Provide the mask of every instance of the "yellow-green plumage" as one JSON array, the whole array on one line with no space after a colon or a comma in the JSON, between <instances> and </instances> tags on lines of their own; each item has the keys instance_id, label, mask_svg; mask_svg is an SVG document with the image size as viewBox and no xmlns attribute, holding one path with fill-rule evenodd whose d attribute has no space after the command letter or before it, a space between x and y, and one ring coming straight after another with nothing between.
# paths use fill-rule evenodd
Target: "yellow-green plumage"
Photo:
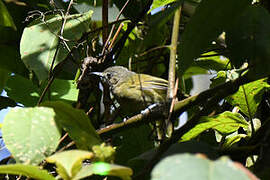
<instances>
[{"instance_id":1,"label":"yellow-green plumage","mask_svg":"<svg viewBox=\"0 0 270 180\"><path fill-rule=\"evenodd\" d=\"M102 73L105 78L107 84L108 83L111 89L112 93L119 103L122 110L129 112L138 113L139 110L143 110L148 106L155 103L165 103L166 98L167 84L168 84L167 80L145 74L138 74L131 71L123 67L119 66L114 66L107 69Z\"/></svg>"}]
</instances>

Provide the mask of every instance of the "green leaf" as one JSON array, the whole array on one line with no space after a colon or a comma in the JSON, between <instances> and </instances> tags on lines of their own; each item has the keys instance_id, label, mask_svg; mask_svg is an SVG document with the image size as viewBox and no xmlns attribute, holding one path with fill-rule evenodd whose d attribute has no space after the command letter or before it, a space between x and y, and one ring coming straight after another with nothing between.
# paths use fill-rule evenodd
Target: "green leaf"
<instances>
[{"instance_id":1,"label":"green leaf","mask_svg":"<svg viewBox=\"0 0 270 180\"><path fill-rule=\"evenodd\" d=\"M67 131L69 135L75 142L78 147L79 148L85 150L91 150L93 146L101 143L100 137L99 137L86 114L81 110L80 110L73 108L69 105L59 101L54 101L56 102L45 102L41 104L42 106L51 107L54 109L56 115L55 119L65 131Z\"/></svg>"},{"instance_id":2,"label":"green leaf","mask_svg":"<svg viewBox=\"0 0 270 180\"><path fill-rule=\"evenodd\" d=\"M8 79L10 75L10 72L0 68L0 95L2 91L5 86Z\"/></svg>"},{"instance_id":3,"label":"green leaf","mask_svg":"<svg viewBox=\"0 0 270 180\"><path fill-rule=\"evenodd\" d=\"M109 176L114 176L119 177L124 180L131 180L131 177L130 177L133 173L132 169L127 167L114 164L110 164L103 162L97 162L92 164L84 166L82 168L75 178L73 179L81 179L94 174L98 175Z\"/></svg>"},{"instance_id":4,"label":"green leaf","mask_svg":"<svg viewBox=\"0 0 270 180\"><path fill-rule=\"evenodd\" d=\"M270 27L270 15L268 11L262 7L258 6L249 6L244 12L241 16L236 19L234 23L229 29L226 35L226 42L230 51L230 58L234 66L239 67L247 60L249 64L250 70L248 74L250 78L255 79L266 77L269 73L270 67L269 63L270 51L270 33L269 35Z\"/></svg>"},{"instance_id":5,"label":"green leaf","mask_svg":"<svg viewBox=\"0 0 270 180\"><path fill-rule=\"evenodd\" d=\"M226 138L225 142L222 144L222 147L226 149L227 148L228 148L232 147L235 143L239 142L242 138L246 138L248 136L244 134L238 134L236 135L235 135L231 137Z\"/></svg>"},{"instance_id":6,"label":"green leaf","mask_svg":"<svg viewBox=\"0 0 270 180\"><path fill-rule=\"evenodd\" d=\"M250 180L245 171L247 171L244 167L240 168L230 160L227 158L221 158L215 161L211 161L203 157L187 154L179 154L177 155L173 155L166 158L160 161L154 168L151 174L151 180L178 180L180 176L182 180L222 180Z\"/></svg>"},{"instance_id":7,"label":"green leaf","mask_svg":"<svg viewBox=\"0 0 270 180\"><path fill-rule=\"evenodd\" d=\"M43 90L47 84L47 82L44 82L41 87L38 87L32 83L32 81L21 76L17 75L12 75L9 79L5 88L6 91L8 96L18 102L26 106L35 106L37 103ZM78 89L76 88L76 84L71 80L65 80L55 79L52 84L50 88L51 97L50 95L51 100L61 100L66 102L69 103L75 102L77 99L78 93ZM47 100L49 96L45 96L44 100Z\"/></svg>"},{"instance_id":8,"label":"green leaf","mask_svg":"<svg viewBox=\"0 0 270 180\"><path fill-rule=\"evenodd\" d=\"M215 55L217 56L205 57L201 57L194 62L195 65L203 68L207 70L215 70L217 71L230 69L231 67L230 63L228 58L225 57L220 55ZM213 51L211 52L210 52L202 54L202 56L213 55L217 54L217 53Z\"/></svg>"},{"instance_id":9,"label":"green leaf","mask_svg":"<svg viewBox=\"0 0 270 180\"><path fill-rule=\"evenodd\" d=\"M44 107L37 107L33 108L12 108L7 114L4 119L2 130L4 140L7 148L15 158L16 162L20 162L28 164L39 164L44 158L52 153L56 150L61 134L54 120L55 116L53 109Z\"/></svg>"},{"instance_id":10,"label":"green leaf","mask_svg":"<svg viewBox=\"0 0 270 180\"><path fill-rule=\"evenodd\" d=\"M15 31L16 29L16 27L11 16L10 15L7 9L2 1L3 0L0 0L0 26L12 27Z\"/></svg>"},{"instance_id":11,"label":"green leaf","mask_svg":"<svg viewBox=\"0 0 270 180\"><path fill-rule=\"evenodd\" d=\"M52 64L53 59L59 39L58 35L60 31L62 23L62 18L58 15L56 16L46 16L45 23L38 19L31 23L29 26L25 28L22 37L20 47L21 57L23 61L30 70L33 70L39 79L39 80L43 80L47 79L49 70ZM67 43L71 49L75 45L74 41L78 40L82 35L85 32L89 30L90 19L93 12L89 10L89 12L82 14L77 14L68 16L67 21L65 25L63 36L64 38L69 40ZM57 54L56 60L54 66L55 66L66 58L69 52L64 47L60 46L59 52Z\"/></svg>"},{"instance_id":12,"label":"green leaf","mask_svg":"<svg viewBox=\"0 0 270 180\"><path fill-rule=\"evenodd\" d=\"M179 68L183 73L194 61L194 59L198 58L201 53L210 45L212 41L216 39L222 32L224 30L232 24L232 19L234 19L241 14L241 13L246 6L252 2L249 0L237 0L239 1L231 0L222 1L212 0L202 0L191 19L186 26L184 32L182 36L180 45L178 47L179 56L181 59Z\"/></svg>"},{"instance_id":13,"label":"green leaf","mask_svg":"<svg viewBox=\"0 0 270 180\"><path fill-rule=\"evenodd\" d=\"M238 88L240 89L234 94L226 98L227 101L233 106L239 106L239 109L247 116L253 118L257 110L257 108L261 101L264 93L265 91L270 89L270 85L267 83L267 79L261 79L244 85ZM246 93L246 97L245 95ZM250 115L249 113L250 111Z\"/></svg>"},{"instance_id":14,"label":"green leaf","mask_svg":"<svg viewBox=\"0 0 270 180\"><path fill-rule=\"evenodd\" d=\"M55 79L51 86L50 90L51 94L51 100L55 101L57 100L61 100L67 102L76 102L78 97L78 93L79 91L76 84L73 80L67 80Z\"/></svg>"},{"instance_id":15,"label":"green leaf","mask_svg":"<svg viewBox=\"0 0 270 180\"><path fill-rule=\"evenodd\" d=\"M155 9L161 7L162 7L176 1L177 0L154 0L152 4L151 9L147 12L149 13Z\"/></svg>"},{"instance_id":16,"label":"green leaf","mask_svg":"<svg viewBox=\"0 0 270 180\"><path fill-rule=\"evenodd\" d=\"M226 111L222 113L211 117L205 116L201 117L197 125L189 131L183 136L181 141L186 141L196 137L197 136L204 131L208 130L209 129L213 129L219 131L220 133L225 135L230 134L234 132L240 128L240 127L247 128L249 124L248 123L239 113L234 113L227 111Z\"/></svg>"},{"instance_id":17,"label":"green leaf","mask_svg":"<svg viewBox=\"0 0 270 180\"><path fill-rule=\"evenodd\" d=\"M190 66L185 72L183 76L185 79L191 78L192 76L200 74L208 74L208 71L205 69L198 66Z\"/></svg>"},{"instance_id":18,"label":"green leaf","mask_svg":"<svg viewBox=\"0 0 270 180\"><path fill-rule=\"evenodd\" d=\"M19 75L14 75L10 77L5 88L6 91L8 96L12 99L19 103L20 103L26 106L35 106L37 103L39 98L39 94L41 93L38 87L34 85L31 81Z\"/></svg>"},{"instance_id":19,"label":"green leaf","mask_svg":"<svg viewBox=\"0 0 270 180\"><path fill-rule=\"evenodd\" d=\"M91 152L79 150L68 150L70 151L66 151L58 153L57 153L47 158L46 159L47 162L51 163L55 163L57 167L57 171L60 176L64 179L71 179L81 170L82 166L82 162L87 159L89 159L93 157L93 153Z\"/></svg>"},{"instance_id":20,"label":"green leaf","mask_svg":"<svg viewBox=\"0 0 270 180\"><path fill-rule=\"evenodd\" d=\"M40 167L36 166L21 164L13 164L11 165L1 165L0 168L0 173L3 174L24 175L22 176L24 176L38 180L54 180L56 179L45 170L42 170Z\"/></svg>"},{"instance_id":21,"label":"green leaf","mask_svg":"<svg viewBox=\"0 0 270 180\"><path fill-rule=\"evenodd\" d=\"M0 68L23 76L27 77L29 72L23 63L20 58L19 49L16 47L15 47L8 45L4 45L8 43L5 43L1 44L0 42L0 58L1 56L0 63ZM5 33L3 36L12 36L12 33L11 33L7 35ZM2 37L2 33L1 28L0 27L0 33ZM8 40L8 42L13 41L15 40Z\"/></svg>"}]
</instances>

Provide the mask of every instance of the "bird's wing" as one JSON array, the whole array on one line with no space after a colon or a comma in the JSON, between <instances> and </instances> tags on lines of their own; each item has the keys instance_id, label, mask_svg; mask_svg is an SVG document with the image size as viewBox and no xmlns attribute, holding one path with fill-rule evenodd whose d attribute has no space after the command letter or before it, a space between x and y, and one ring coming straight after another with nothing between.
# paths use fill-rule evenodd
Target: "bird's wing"
<instances>
[{"instance_id":1,"label":"bird's wing","mask_svg":"<svg viewBox=\"0 0 270 180\"><path fill-rule=\"evenodd\" d=\"M136 87L138 87L142 90L154 90L152 89L159 91L166 91L168 86L168 81L161 78L156 77L144 74L137 74L136 77L135 82Z\"/></svg>"}]
</instances>

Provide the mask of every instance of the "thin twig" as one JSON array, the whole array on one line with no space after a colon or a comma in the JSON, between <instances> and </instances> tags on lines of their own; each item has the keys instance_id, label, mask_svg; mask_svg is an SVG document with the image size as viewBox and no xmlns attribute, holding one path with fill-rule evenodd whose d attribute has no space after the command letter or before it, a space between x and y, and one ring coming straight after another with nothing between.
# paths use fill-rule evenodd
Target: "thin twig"
<instances>
[{"instance_id":1,"label":"thin twig","mask_svg":"<svg viewBox=\"0 0 270 180\"><path fill-rule=\"evenodd\" d=\"M68 135L68 133L64 133L66 134L60 139L58 144L60 144Z\"/></svg>"},{"instance_id":2,"label":"thin twig","mask_svg":"<svg viewBox=\"0 0 270 180\"><path fill-rule=\"evenodd\" d=\"M161 49L171 47L167 45L162 45L164 46L158 46L150 49L138 55L135 55L136 58L143 56L153 51L155 51Z\"/></svg>"},{"instance_id":3,"label":"thin twig","mask_svg":"<svg viewBox=\"0 0 270 180\"><path fill-rule=\"evenodd\" d=\"M103 0L102 5L102 25L103 27L102 32L102 36L103 44L105 44L108 37L108 0Z\"/></svg>"},{"instance_id":4,"label":"thin twig","mask_svg":"<svg viewBox=\"0 0 270 180\"><path fill-rule=\"evenodd\" d=\"M46 94L46 93L49 89L55 77L56 76L52 75L47 84L40 97L38 101L37 106L41 105L40 104L43 100Z\"/></svg>"},{"instance_id":5,"label":"thin twig","mask_svg":"<svg viewBox=\"0 0 270 180\"><path fill-rule=\"evenodd\" d=\"M63 151L68 148L76 144L75 143L73 140L72 142L71 142L65 146L61 148L61 149L57 151L58 153Z\"/></svg>"},{"instance_id":6,"label":"thin twig","mask_svg":"<svg viewBox=\"0 0 270 180\"><path fill-rule=\"evenodd\" d=\"M37 104L37 105L41 105L40 104L43 100L47 91L48 91L55 77L54 78L53 69L54 65L57 55L57 54L59 51L60 45L60 41L63 41L64 43L64 44L69 51L70 53L70 49L64 39L62 38L63 36L64 29L71 6L73 4L73 0L70 0L70 2L68 6L67 10L63 18L63 22L60 31L59 39L54 56L50 67L49 74L49 80L47 85L43 91L41 95ZM43 21L45 22L45 18ZM60 11L61 13L63 12L61 11Z\"/></svg>"},{"instance_id":7,"label":"thin twig","mask_svg":"<svg viewBox=\"0 0 270 180\"><path fill-rule=\"evenodd\" d=\"M115 26L115 24L113 24L113 25L110 32L109 36L107 38L106 42L103 47L102 54L103 56L104 54L106 49L113 33ZM118 21L123 11L129 2L131 0L127 0L123 7L121 9L116 18L116 21Z\"/></svg>"},{"instance_id":8,"label":"thin twig","mask_svg":"<svg viewBox=\"0 0 270 180\"><path fill-rule=\"evenodd\" d=\"M110 50L111 49L113 45L121 30L124 24L122 23L121 23L118 28L110 44L108 49Z\"/></svg>"}]
</instances>

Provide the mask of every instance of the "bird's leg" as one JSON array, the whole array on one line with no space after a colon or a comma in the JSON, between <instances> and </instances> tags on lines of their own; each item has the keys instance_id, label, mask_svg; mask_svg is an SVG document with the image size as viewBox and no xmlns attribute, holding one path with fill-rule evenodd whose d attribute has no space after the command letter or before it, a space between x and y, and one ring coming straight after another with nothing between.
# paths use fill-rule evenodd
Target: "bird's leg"
<instances>
[{"instance_id":1,"label":"bird's leg","mask_svg":"<svg viewBox=\"0 0 270 180\"><path fill-rule=\"evenodd\" d=\"M160 103L154 103L156 104L152 104L145 109L146 110L141 111L142 114L144 114L150 111L151 114L152 112L155 116L153 117L158 119L159 120L155 120L155 124L154 126L156 130L157 139L157 143L159 144L164 140L165 136L164 121L162 120L164 115L163 110L164 112L164 104Z\"/></svg>"}]
</instances>

